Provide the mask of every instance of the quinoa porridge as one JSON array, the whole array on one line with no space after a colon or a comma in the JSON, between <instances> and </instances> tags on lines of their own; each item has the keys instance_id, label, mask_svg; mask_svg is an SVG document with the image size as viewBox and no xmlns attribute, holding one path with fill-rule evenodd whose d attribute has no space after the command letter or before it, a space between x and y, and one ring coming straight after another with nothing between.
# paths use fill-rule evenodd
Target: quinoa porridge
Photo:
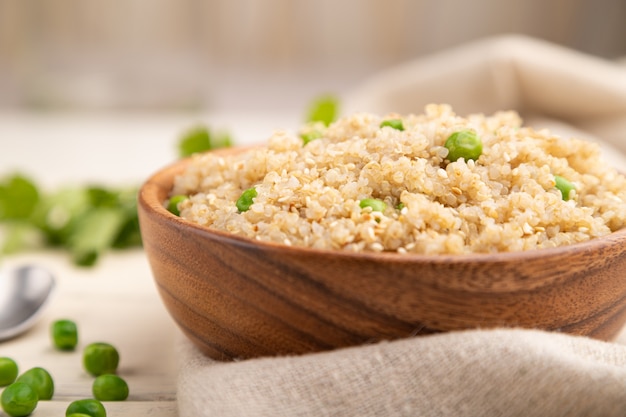
<instances>
[{"instance_id":1,"label":"quinoa porridge","mask_svg":"<svg viewBox=\"0 0 626 417\"><path fill-rule=\"evenodd\" d=\"M449 105L426 106L423 114L381 116L363 113L342 118L328 126L321 124L307 124L298 132L276 131L265 144L235 155L217 156L211 153L195 155L186 172L176 178L171 195L189 196L177 205L181 217L208 227L257 240L322 249L434 254L516 251L573 244L608 234L626 224L626 178L602 160L598 144L573 138L561 138L546 131L524 126L516 112L500 112L490 116L477 114L464 117L455 114Z\"/></svg>"}]
</instances>

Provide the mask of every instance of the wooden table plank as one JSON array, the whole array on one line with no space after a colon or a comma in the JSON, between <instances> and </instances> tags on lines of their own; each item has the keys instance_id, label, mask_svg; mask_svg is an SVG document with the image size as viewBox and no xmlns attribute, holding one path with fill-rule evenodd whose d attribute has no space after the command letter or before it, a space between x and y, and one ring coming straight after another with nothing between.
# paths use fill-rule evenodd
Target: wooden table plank
<instances>
[{"instance_id":1,"label":"wooden table plank","mask_svg":"<svg viewBox=\"0 0 626 417\"><path fill-rule=\"evenodd\" d=\"M177 415L176 405L175 401L142 402L134 401L126 401L122 402L108 402L104 403L107 413L107 417L136 417L140 416L161 417L169 417ZM61 401L42 401L31 415L31 417L39 417L64 416L68 403Z\"/></svg>"}]
</instances>

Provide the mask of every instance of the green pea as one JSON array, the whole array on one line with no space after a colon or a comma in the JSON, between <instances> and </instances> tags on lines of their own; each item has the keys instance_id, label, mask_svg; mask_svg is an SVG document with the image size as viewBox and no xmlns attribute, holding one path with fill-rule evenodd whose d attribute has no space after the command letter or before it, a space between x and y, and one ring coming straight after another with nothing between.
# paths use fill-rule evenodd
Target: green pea
<instances>
[{"instance_id":1,"label":"green pea","mask_svg":"<svg viewBox=\"0 0 626 417\"><path fill-rule=\"evenodd\" d=\"M401 119L387 119L380 123L380 128L387 126L400 131L404 131L404 128L403 123Z\"/></svg>"},{"instance_id":2,"label":"green pea","mask_svg":"<svg viewBox=\"0 0 626 417\"><path fill-rule=\"evenodd\" d=\"M554 176L555 182L555 186L561 193L563 201L564 200L569 200L570 196L570 192L575 189L575 188L574 184L573 184L563 177L556 175Z\"/></svg>"},{"instance_id":3,"label":"green pea","mask_svg":"<svg viewBox=\"0 0 626 417\"><path fill-rule=\"evenodd\" d=\"M73 350L76 346L78 342L78 332L76 323L71 320L65 319L53 321L51 328L51 334L53 343L56 348L60 350Z\"/></svg>"},{"instance_id":4,"label":"green pea","mask_svg":"<svg viewBox=\"0 0 626 417\"><path fill-rule=\"evenodd\" d=\"M301 137L303 141L303 145L307 144L313 140L318 139L323 137L323 133L317 130L313 130L305 133L303 133L299 136Z\"/></svg>"},{"instance_id":5,"label":"green pea","mask_svg":"<svg viewBox=\"0 0 626 417\"><path fill-rule=\"evenodd\" d=\"M396 207L397 210L402 210L405 206L405 204L401 202L399 202Z\"/></svg>"},{"instance_id":6,"label":"green pea","mask_svg":"<svg viewBox=\"0 0 626 417\"><path fill-rule=\"evenodd\" d=\"M362 208L370 207L373 211L383 212L386 208L386 205L383 200L371 198L365 198L367 199L360 200L359 206Z\"/></svg>"},{"instance_id":7,"label":"green pea","mask_svg":"<svg viewBox=\"0 0 626 417\"><path fill-rule=\"evenodd\" d=\"M4 389L0 397L0 404L5 413L12 417L22 417L30 415L34 411L38 404L38 396L36 391L28 384L20 382L15 382Z\"/></svg>"},{"instance_id":8,"label":"green pea","mask_svg":"<svg viewBox=\"0 0 626 417\"><path fill-rule=\"evenodd\" d=\"M86 371L93 376L97 376L105 374L115 374L118 366L120 357L116 348L108 343L97 342L86 346L83 352L83 365Z\"/></svg>"},{"instance_id":9,"label":"green pea","mask_svg":"<svg viewBox=\"0 0 626 417\"><path fill-rule=\"evenodd\" d=\"M6 357L0 357L0 386L6 386L14 382L17 377L18 373L18 368L17 364L13 359Z\"/></svg>"},{"instance_id":10,"label":"green pea","mask_svg":"<svg viewBox=\"0 0 626 417\"><path fill-rule=\"evenodd\" d=\"M463 130L454 133L449 136L444 145L449 151L447 159L452 162L456 161L460 158L464 158L466 161L478 159L482 152L482 141L474 131L470 130Z\"/></svg>"},{"instance_id":11,"label":"green pea","mask_svg":"<svg viewBox=\"0 0 626 417\"><path fill-rule=\"evenodd\" d=\"M236 206L240 212L244 212L248 210L253 203L253 199L257 196L257 190L253 187L244 191L236 202Z\"/></svg>"},{"instance_id":12,"label":"green pea","mask_svg":"<svg viewBox=\"0 0 626 417\"><path fill-rule=\"evenodd\" d=\"M116 375L107 374L96 377L92 385L92 393L97 400L104 401L121 401L126 400L129 394L129 387L125 380Z\"/></svg>"},{"instance_id":13,"label":"green pea","mask_svg":"<svg viewBox=\"0 0 626 417\"><path fill-rule=\"evenodd\" d=\"M39 400L49 400L52 398L54 391L54 382L48 371L40 367L34 367L25 372L16 379L16 382L26 383L32 387L36 391Z\"/></svg>"},{"instance_id":14,"label":"green pea","mask_svg":"<svg viewBox=\"0 0 626 417\"><path fill-rule=\"evenodd\" d=\"M65 413L66 417L70 417L72 414L84 414L93 417L106 417L107 414L104 406L99 400L93 399L79 399L81 400L76 400L70 403L67 408Z\"/></svg>"},{"instance_id":15,"label":"green pea","mask_svg":"<svg viewBox=\"0 0 626 417\"><path fill-rule=\"evenodd\" d=\"M83 413L72 413L66 416L67 417L92 417L91 415Z\"/></svg>"},{"instance_id":16,"label":"green pea","mask_svg":"<svg viewBox=\"0 0 626 417\"><path fill-rule=\"evenodd\" d=\"M180 216L180 212L178 207L179 203L180 203L185 200L189 198L188 197L184 195L175 195L170 198L167 205L167 210L173 214L177 216Z\"/></svg>"}]
</instances>

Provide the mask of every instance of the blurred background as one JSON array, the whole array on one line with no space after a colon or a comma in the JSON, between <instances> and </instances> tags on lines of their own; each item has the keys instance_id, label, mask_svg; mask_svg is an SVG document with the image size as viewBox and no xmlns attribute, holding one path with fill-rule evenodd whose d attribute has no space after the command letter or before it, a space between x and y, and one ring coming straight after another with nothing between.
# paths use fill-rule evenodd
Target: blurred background
<instances>
[{"instance_id":1,"label":"blurred background","mask_svg":"<svg viewBox=\"0 0 626 417\"><path fill-rule=\"evenodd\" d=\"M384 70L480 39L516 34L537 38L607 60L626 60L626 0L99 0L0 0L0 263L4 244L2 207L14 207L15 196L11 192L11 173L23 174L47 194L71 185L105 184L115 190L138 186L154 172L182 156L180 143L198 127L206 128L204 138L230 135L234 144L263 143L275 129L295 130L302 123L311 101L324 94L338 95L340 107L356 91ZM603 137L626 131L626 123L620 127L603 121Z\"/></svg>"},{"instance_id":2,"label":"blurred background","mask_svg":"<svg viewBox=\"0 0 626 417\"><path fill-rule=\"evenodd\" d=\"M160 110L172 111L277 109L303 106L314 96L326 92L343 93L382 69L473 40L501 34L525 34L608 59L620 59L626 55L626 0L175 0L122 0L96 1L74 0L0 0L0 109L53 110Z\"/></svg>"}]
</instances>

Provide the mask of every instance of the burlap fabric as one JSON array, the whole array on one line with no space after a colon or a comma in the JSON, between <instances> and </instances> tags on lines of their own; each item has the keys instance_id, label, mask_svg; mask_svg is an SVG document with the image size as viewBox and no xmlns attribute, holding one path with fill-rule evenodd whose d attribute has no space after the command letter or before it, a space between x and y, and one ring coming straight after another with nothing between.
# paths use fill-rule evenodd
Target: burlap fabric
<instances>
[{"instance_id":1,"label":"burlap fabric","mask_svg":"<svg viewBox=\"0 0 626 417\"><path fill-rule=\"evenodd\" d=\"M229 363L216 362L203 356L182 335L178 342L180 366L178 400L180 416L265 416L526 416L626 416L626 335L610 343L575 336L523 329L496 329L465 331L407 339L296 357L265 358ZM560 134L573 134L601 142L611 163L626 168L622 151L626 151L626 70L623 66L531 39L516 37L505 37L476 43L417 60L377 76L344 100L345 112L359 111L411 113L421 112L427 102L450 103L459 114L516 109L533 125L548 126Z\"/></svg>"}]
</instances>

